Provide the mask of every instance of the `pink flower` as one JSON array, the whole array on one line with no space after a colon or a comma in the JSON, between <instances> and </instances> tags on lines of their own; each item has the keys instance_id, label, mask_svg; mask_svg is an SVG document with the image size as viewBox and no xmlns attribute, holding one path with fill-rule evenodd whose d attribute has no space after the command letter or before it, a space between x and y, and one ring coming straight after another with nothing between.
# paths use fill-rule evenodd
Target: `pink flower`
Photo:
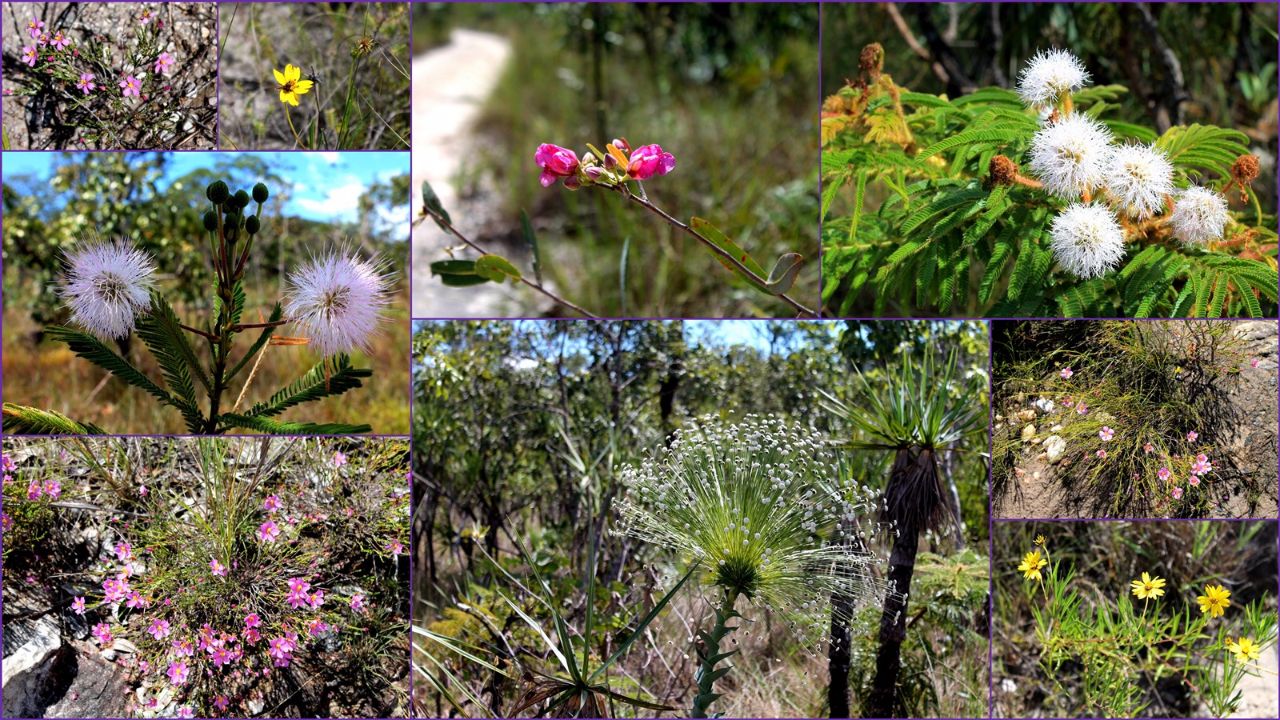
<instances>
[{"instance_id":1,"label":"pink flower","mask_svg":"<svg viewBox=\"0 0 1280 720\"><path fill-rule=\"evenodd\" d=\"M244 618L244 625L248 628L256 628L260 626L261 622L259 615L256 613L251 613Z\"/></svg>"},{"instance_id":2,"label":"pink flower","mask_svg":"<svg viewBox=\"0 0 1280 720\"><path fill-rule=\"evenodd\" d=\"M124 97L140 97L141 81L134 76L130 75L118 83Z\"/></svg>"},{"instance_id":3,"label":"pink flower","mask_svg":"<svg viewBox=\"0 0 1280 720\"><path fill-rule=\"evenodd\" d=\"M1097 458L1104 459L1107 457L1107 452L1103 449L1098 449L1095 454Z\"/></svg>"},{"instance_id":4,"label":"pink flower","mask_svg":"<svg viewBox=\"0 0 1280 720\"><path fill-rule=\"evenodd\" d=\"M274 513L279 510L282 506L279 496L274 494L265 498L263 506L266 511L270 513Z\"/></svg>"},{"instance_id":5,"label":"pink flower","mask_svg":"<svg viewBox=\"0 0 1280 720\"><path fill-rule=\"evenodd\" d=\"M97 623L92 630L92 634L101 646L105 647L113 642L113 638L110 627L107 623Z\"/></svg>"},{"instance_id":6,"label":"pink flower","mask_svg":"<svg viewBox=\"0 0 1280 720\"><path fill-rule=\"evenodd\" d=\"M291 592L296 593L305 593L309 591L311 585L304 578L298 577L287 579L287 583Z\"/></svg>"},{"instance_id":7,"label":"pink flower","mask_svg":"<svg viewBox=\"0 0 1280 720\"><path fill-rule=\"evenodd\" d=\"M542 143L538 148L535 154L535 163L543 169L540 178L540 182L543 187L548 187L555 183L559 178L566 178L566 187L577 187L576 173L581 165L574 151L548 143Z\"/></svg>"},{"instance_id":8,"label":"pink flower","mask_svg":"<svg viewBox=\"0 0 1280 720\"><path fill-rule=\"evenodd\" d=\"M47 32L39 34L41 35L36 39L38 46L42 47L48 45L50 41L50 36Z\"/></svg>"},{"instance_id":9,"label":"pink flower","mask_svg":"<svg viewBox=\"0 0 1280 720\"><path fill-rule=\"evenodd\" d=\"M247 645L254 645L261 639L261 635L257 629L250 627L242 632L242 637Z\"/></svg>"},{"instance_id":10,"label":"pink flower","mask_svg":"<svg viewBox=\"0 0 1280 720\"><path fill-rule=\"evenodd\" d=\"M355 593L350 600L350 606L351 610L358 613L362 613L366 611L365 596L359 593Z\"/></svg>"},{"instance_id":11,"label":"pink flower","mask_svg":"<svg viewBox=\"0 0 1280 720\"><path fill-rule=\"evenodd\" d=\"M209 562L212 574L215 576L225 577L227 574L227 568L223 565L215 558Z\"/></svg>"},{"instance_id":12,"label":"pink flower","mask_svg":"<svg viewBox=\"0 0 1280 720\"><path fill-rule=\"evenodd\" d=\"M148 9L144 9L139 15L139 24L145 26L156 16Z\"/></svg>"},{"instance_id":13,"label":"pink flower","mask_svg":"<svg viewBox=\"0 0 1280 720\"><path fill-rule=\"evenodd\" d=\"M5 473L13 472L16 468L16 464L9 455L3 453L0 457L0 469Z\"/></svg>"},{"instance_id":14,"label":"pink flower","mask_svg":"<svg viewBox=\"0 0 1280 720\"><path fill-rule=\"evenodd\" d=\"M174 65L175 59L169 52L162 52L158 57L155 63L154 69L157 74L167 74L167 70Z\"/></svg>"},{"instance_id":15,"label":"pink flower","mask_svg":"<svg viewBox=\"0 0 1280 720\"><path fill-rule=\"evenodd\" d=\"M213 706L220 712L225 712L228 708L230 704L229 698L224 695L216 695L213 701Z\"/></svg>"},{"instance_id":16,"label":"pink flower","mask_svg":"<svg viewBox=\"0 0 1280 720\"><path fill-rule=\"evenodd\" d=\"M48 479L44 485L44 492L49 498L55 500L60 496L62 488L60 482L56 479Z\"/></svg>"},{"instance_id":17,"label":"pink flower","mask_svg":"<svg viewBox=\"0 0 1280 720\"><path fill-rule=\"evenodd\" d=\"M170 624L167 620L159 619L154 619L149 627L147 631L158 641L163 639L171 634Z\"/></svg>"},{"instance_id":18,"label":"pink flower","mask_svg":"<svg viewBox=\"0 0 1280 720\"><path fill-rule=\"evenodd\" d=\"M194 655L195 649L193 642L189 639L184 638L173 641L172 646L173 655L181 657L190 657Z\"/></svg>"},{"instance_id":19,"label":"pink flower","mask_svg":"<svg viewBox=\"0 0 1280 720\"><path fill-rule=\"evenodd\" d=\"M38 480L34 480L29 483L27 495L28 499L32 501L39 500L43 494L43 486Z\"/></svg>"},{"instance_id":20,"label":"pink flower","mask_svg":"<svg viewBox=\"0 0 1280 720\"><path fill-rule=\"evenodd\" d=\"M1186 436L1187 442L1195 442L1198 437L1198 433L1195 431L1189 431Z\"/></svg>"},{"instance_id":21,"label":"pink flower","mask_svg":"<svg viewBox=\"0 0 1280 720\"><path fill-rule=\"evenodd\" d=\"M136 591L130 591L126 605L126 606L132 609L149 607L150 603Z\"/></svg>"},{"instance_id":22,"label":"pink flower","mask_svg":"<svg viewBox=\"0 0 1280 720\"><path fill-rule=\"evenodd\" d=\"M1180 500L1183 496L1183 491L1181 487L1175 486L1171 492L1172 497L1176 500Z\"/></svg>"},{"instance_id":23,"label":"pink flower","mask_svg":"<svg viewBox=\"0 0 1280 720\"><path fill-rule=\"evenodd\" d=\"M1114 435L1113 429L1108 426L1103 426L1099 432L1099 436L1101 440L1105 442L1113 439Z\"/></svg>"},{"instance_id":24,"label":"pink flower","mask_svg":"<svg viewBox=\"0 0 1280 720\"><path fill-rule=\"evenodd\" d=\"M260 541L269 543L274 542L280 536L280 528L272 521L267 521L260 526L257 532L257 536Z\"/></svg>"},{"instance_id":25,"label":"pink flower","mask_svg":"<svg viewBox=\"0 0 1280 720\"><path fill-rule=\"evenodd\" d=\"M89 94L97 87L93 81L96 76L92 73L82 73L76 87L82 91L85 95ZM145 486L141 486L140 493L145 496L146 492Z\"/></svg>"},{"instance_id":26,"label":"pink flower","mask_svg":"<svg viewBox=\"0 0 1280 720\"><path fill-rule=\"evenodd\" d=\"M332 461L335 468L339 468L347 464L348 460L346 455L339 451L335 451L333 455Z\"/></svg>"},{"instance_id":27,"label":"pink flower","mask_svg":"<svg viewBox=\"0 0 1280 720\"><path fill-rule=\"evenodd\" d=\"M1206 474L1212 471L1212 465L1205 455L1200 455L1190 469L1193 476L1199 476ZM1196 477L1197 483L1199 478Z\"/></svg>"},{"instance_id":28,"label":"pink flower","mask_svg":"<svg viewBox=\"0 0 1280 720\"><path fill-rule=\"evenodd\" d=\"M386 549L395 556L402 554L404 550L402 543L397 539L393 539L386 545Z\"/></svg>"},{"instance_id":29,"label":"pink flower","mask_svg":"<svg viewBox=\"0 0 1280 720\"><path fill-rule=\"evenodd\" d=\"M1201 453L1196 456L1196 460L1199 462L1208 462L1208 455Z\"/></svg>"},{"instance_id":30,"label":"pink flower","mask_svg":"<svg viewBox=\"0 0 1280 720\"><path fill-rule=\"evenodd\" d=\"M115 546L114 551L119 561L123 563L131 561L133 558L131 545L126 542L120 542Z\"/></svg>"},{"instance_id":31,"label":"pink flower","mask_svg":"<svg viewBox=\"0 0 1280 720\"><path fill-rule=\"evenodd\" d=\"M329 628L329 626L319 618L317 617L308 621L308 627L309 633L313 636L317 636L326 632Z\"/></svg>"},{"instance_id":32,"label":"pink flower","mask_svg":"<svg viewBox=\"0 0 1280 720\"><path fill-rule=\"evenodd\" d=\"M102 583L104 594L104 601L109 603L122 601L130 592L127 580L123 578L111 578Z\"/></svg>"},{"instance_id":33,"label":"pink flower","mask_svg":"<svg viewBox=\"0 0 1280 720\"><path fill-rule=\"evenodd\" d=\"M1200 485L1201 481L1200 476L1193 474L1188 478L1188 484L1191 486L1196 487Z\"/></svg>"},{"instance_id":34,"label":"pink flower","mask_svg":"<svg viewBox=\"0 0 1280 720\"><path fill-rule=\"evenodd\" d=\"M5 532L10 531L14 525L14 519L6 512L0 512L0 528Z\"/></svg>"},{"instance_id":35,"label":"pink flower","mask_svg":"<svg viewBox=\"0 0 1280 720\"><path fill-rule=\"evenodd\" d=\"M1162 480L1168 481L1172 474L1168 467L1162 467L1157 471L1157 476Z\"/></svg>"},{"instance_id":36,"label":"pink flower","mask_svg":"<svg viewBox=\"0 0 1280 720\"><path fill-rule=\"evenodd\" d=\"M177 709L176 716L184 720L194 718L194 710L189 706L182 706Z\"/></svg>"},{"instance_id":37,"label":"pink flower","mask_svg":"<svg viewBox=\"0 0 1280 720\"><path fill-rule=\"evenodd\" d=\"M28 22L27 31L30 38L34 39L39 37L46 26L42 20L37 19L33 19Z\"/></svg>"},{"instance_id":38,"label":"pink flower","mask_svg":"<svg viewBox=\"0 0 1280 720\"><path fill-rule=\"evenodd\" d=\"M322 590L318 590L311 594L307 602L311 609L319 609L323 604L325 600L325 592Z\"/></svg>"},{"instance_id":39,"label":"pink flower","mask_svg":"<svg viewBox=\"0 0 1280 720\"><path fill-rule=\"evenodd\" d=\"M61 50L72 43L70 40L62 31L57 31L52 35L51 43L56 50Z\"/></svg>"},{"instance_id":40,"label":"pink flower","mask_svg":"<svg viewBox=\"0 0 1280 720\"><path fill-rule=\"evenodd\" d=\"M1149 454L1154 451L1154 447L1149 441L1143 445L1143 449L1145 453Z\"/></svg>"},{"instance_id":41,"label":"pink flower","mask_svg":"<svg viewBox=\"0 0 1280 720\"><path fill-rule=\"evenodd\" d=\"M184 685L187 681L189 669L185 661L171 662L166 673L173 685L178 686Z\"/></svg>"},{"instance_id":42,"label":"pink flower","mask_svg":"<svg viewBox=\"0 0 1280 720\"><path fill-rule=\"evenodd\" d=\"M84 614L86 607L86 599L82 596L76 596L72 602L71 607L74 613L81 616Z\"/></svg>"},{"instance_id":43,"label":"pink flower","mask_svg":"<svg viewBox=\"0 0 1280 720\"><path fill-rule=\"evenodd\" d=\"M1066 379L1070 379L1074 373L1070 367L1066 367L1060 371L1060 377L1065 380Z\"/></svg>"},{"instance_id":44,"label":"pink flower","mask_svg":"<svg viewBox=\"0 0 1280 720\"><path fill-rule=\"evenodd\" d=\"M138 491L140 496L147 497L149 490L145 485L140 485ZM95 87L92 82L88 83L89 87L85 91L86 94ZM92 74L88 74L89 78L92 79ZM82 74L82 82L84 81L84 77Z\"/></svg>"},{"instance_id":45,"label":"pink flower","mask_svg":"<svg viewBox=\"0 0 1280 720\"><path fill-rule=\"evenodd\" d=\"M215 666L220 668L224 665L232 662L232 652L225 647L212 648L211 654L211 658Z\"/></svg>"},{"instance_id":46,"label":"pink flower","mask_svg":"<svg viewBox=\"0 0 1280 720\"><path fill-rule=\"evenodd\" d=\"M1261 362L1261 358L1255 357L1250 360L1250 364L1252 368L1257 368Z\"/></svg>"},{"instance_id":47,"label":"pink flower","mask_svg":"<svg viewBox=\"0 0 1280 720\"><path fill-rule=\"evenodd\" d=\"M1088 410L1087 404L1082 401L1077 404L1076 408L1076 412L1082 415L1087 414Z\"/></svg>"},{"instance_id":48,"label":"pink flower","mask_svg":"<svg viewBox=\"0 0 1280 720\"><path fill-rule=\"evenodd\" d=\"M674 156L670 153L664 151L657 143L638 147L630 156L628 166L628 175L632 178L638 180L646 180L655 176L665 175L673 170L676 162Z\"/></svg>"}]
</instances>

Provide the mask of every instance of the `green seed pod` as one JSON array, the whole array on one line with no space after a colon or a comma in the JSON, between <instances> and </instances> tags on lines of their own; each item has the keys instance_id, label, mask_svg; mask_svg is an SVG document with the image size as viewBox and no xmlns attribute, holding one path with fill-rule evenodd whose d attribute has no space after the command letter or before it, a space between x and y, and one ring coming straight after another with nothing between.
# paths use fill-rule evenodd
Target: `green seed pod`
<instances>
[{"instance_id":1,"label":"green seed pod","mask_svg":"<svg viewBox=\"0 0 1280 720\"><path fill-rule=\"evenodd\" d=\"M251 235L255 235L260 230L261 224L258 215L254 215L246 218L245 223L245 230Z\"/></svg>"},{"instance_id":2,"label":"green seed pod","mask_svg":"<svg viewBox=\"0 0 1280 720\"><path fill-rule=\"evenodd\" d=\"M261 204L267 200L269 196L268 188L262 183L256 183L252 189L252 198L256 203Z\"/></svg>"},{"instance_id":3,"label":"green seed pod","mask_svg":"<svg viewBox=\"0 0 1280 720\"><path fill-rule=\"evenodd\" d=\"M221 205L225 203L230 196L230 192L226 183L222 181L216 181L207 187L206 195L208 199L216 205Z\"/></svg>"},{"instance_id":4,"label":"green seed pod","mask_svg":"<svg viewBox=\"0 0 1280 720\"><path fill-rule=\"evenodd\" d=\"M240 208L246 208L250 201L250 196L245 190L238 190L234 196L236 206Z\"/></svg>"},{"instance_id":5,"label":"green seed pod","mask_svg":"<svg viewBox=\"0 0 1280 720\"><path fill-rule=\"evenodd\" d=\"M203 224L206 230L212 232L216 231L217 227L217 217L216 213L212 211L209 211L203 214Z\"/></svg>"}]
</instances>

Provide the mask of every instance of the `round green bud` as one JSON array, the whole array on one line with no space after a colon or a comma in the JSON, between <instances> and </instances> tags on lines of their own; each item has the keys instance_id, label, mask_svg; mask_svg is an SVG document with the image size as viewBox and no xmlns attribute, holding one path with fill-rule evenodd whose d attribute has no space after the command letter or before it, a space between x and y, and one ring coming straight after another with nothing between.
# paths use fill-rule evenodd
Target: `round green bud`
<instances>
[{"instance_id":1,"label":"round green bud","mask_svg":"<svg viewBox=\"0 0 1280 720\"><path fill-rule=\"evenodd\" d=\"M222 181L216 181L207 187L206 195L208 199L216 205L221 205L226 202L230 196L230 192L226 183Z\"/></svg>"},{"instance_id":2,"label":"round green bud","mask_svg":"<svg viewBox=\"0 0 1280 720\"><path fill-rule=\"evenodd\" d=\"M206 230L212 232L216 231L217 227L217 217L216 213L212 211L209 211L203 214L203 225Z\"/></svg>"},{"instance_id":3,"label":"round green bud","mask_svg":"<svg viewBox=\"0 0 1280 720\"><path fill-rule=\"evenodd\" d=\"M261 224L258 215L254 215L246 218L245 223L245 228L250 235L254 235L260 230Z\"/></svg>"},{"instance_id":4,"label":"round green bud","mask_svg":"<svg viewBox=\"0 0 1280 720\"><path fill-rule=\"evenodd\" d=\"M252 189L252 197L255 202L260 204L265 202L269 196L268 188L262 183L256 183Z\"/></svg>"},{"instance_id":5,"label":"round green bud","mask_svg":"<svg viewBox=\"0 0 1280 720\"><path fill-rule=\"evenodd\" d=\"M238 190L234 196L236 206L240 208L246 208L250 201L250 196L245 190Z\"/></svg>"}]
</instances>

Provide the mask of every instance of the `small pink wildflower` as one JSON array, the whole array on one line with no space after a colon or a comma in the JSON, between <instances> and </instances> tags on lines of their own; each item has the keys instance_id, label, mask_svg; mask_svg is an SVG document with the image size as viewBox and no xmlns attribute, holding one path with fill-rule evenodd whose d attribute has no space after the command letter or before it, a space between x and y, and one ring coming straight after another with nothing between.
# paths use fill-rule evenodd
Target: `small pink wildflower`
<instances>
[{"instance_id":1,"label":"small pink wildflower","mask_svg":"<svg viewBox=\"0 0 1280 720\"><path fill-rule=\"evenodd\" d=\"M350 598L350 606L351 610L358 613L362 613L366 611L367 607L365 603L365 595L357 593Z\"/></svg>"},{"instance_id":2,"label":"small pink wildflower","mask_svg":"<svg viewBox=\"0 0 1280 720\"><path fill-rule=\"evenodd\" d=\"M194 710L189 706L182 706L177 709L176 714L177 717L184 720L194 718Z\"/></svg>"},{"instance_id":3,"label":"small pink wildflower","mask_svg":"<svg viewBox=\"0 0 1280 720\"><path fill-rule=\"evenodd\" d=\"M398 556L403 553L404 547L398 539L393 539L386 545L386 549L395 556Z\"/></svg>"},{"instance_id":4,"label":"small pink wildflower","mask_svg":"<svg viewBox=\"0 0 1280 720\"><path fill-rule=\"evenodd\" d=\"M216 647L211 649L210 655L214 665L220 668L224 665L230 663L232 655L230 651L225 647Z\"/></svg>"},{"instance_id":5,"label":"small pink wildflower","mask_svg":"<svg viewBox=\"0 0 1280 720\"><path fill-rule=\"evenodd\" d=\"M1082 415L1087 414L1088 410L1087 404L1082 401L1077 404L1076 408L1076 412Z\"/></svg>"},{"instance_id":6,"label":"small pink wildflower","mask_svg":"<svg viewBox=\"0 0 1280 720\"><path fill-rule=\"evenodd\" d=\"M251 627L244 630L241 635L246 645L255 645L261 638L261 633L255 628Z\"/></svg>"},{"instance_id":7,"label":"small pink wildflower","mask_svg":"<svg viewBox=\"0 0 1280 720\"><path fill-rule=\"evenodd\" d=\"M170 624L167 620L159 619L154 619L150 625L147 631L150 634L158 641L163 639L171 634L171 629Z\"/></svg>"},{"instance_id":8,"label":"small pink wildflower","mask_svg":"<svg viewBox=\"0 0 1280 720\"><path fill-rule=\"evenodd\" d=\"M1114 430L1108 426L1103 426L1099 432L1099 436L1102 441L1106 442L1112 440L1114 436Z\"/></svg>"},{"instance_id":9,"label":"small pink wildflower","mask_svg":"<svg viewBox=\"0 0 1280 720\"><path fill-rule=\"evenodd\" d=\"M272 521L267 521L261 524L257 532L257 536L260 541L270 543L276 541L280 534L280 528Z\"/></svg>"},{"instance_id":10,"label":"small pink wildflower","mask_svg":"<svg viewBox=\"0 0 1280 720\"><path fill-rule=\"evenodd\" d=\"M168 69L174 65L175 61L174 56L167 52L162 52L156 59L154 69L157 74L167 74Z\"/></svg>"},{"instance_id":11,"label":"small pink wildflower","mask_svg":"<svg viewBox=\"0 0 1280 720\"><path fill-rule=\"evenodd\" d=\"M61 31L56 31L51 38L51 45L57 50L61 50L71 44L70 39Z\"/></svg>"},{"instance_id":12,"label":"small pink wildflower","mask_svg":"<svg viewBox=\"0 0 1280 720\"><path fill-rule=\"evenodd\" d=\"M73 599L71 606L73 612L78 615L83 615L86 608L86 599L82 596L78 596Z\"/></svg>"},{"instance_id":13,"label":"small pink wildflower","mask_svg":"<svg viewBox=\"0 0 1280 720\"><path fill-rule=\"evenodd\" d=\"M1162 467L1157 471L1157 476L1162 480L1168 481L1172 474L1168 467Z\"/></svg>"},{"instance_id":14,"label":"small pink wildflower","mask_svg":"<svg viewBox=\"0 0 1280 720\"><path fill-rule=\"evenodd\" d=\"M61 493L62 489L60 482L56 479L48 479L44 485L44 493L52 500L58 499Z\"/></svg>"},{"instance_id":15,"label":"small pink wildflower","mask_svg":"<svg viewBox=\"0 0 1280 720\"><path fill-rule=\"evenodd\" d=\"M194 655L195 651L194 643L188 638L173 640L172 647L173 655L180 657L190 657Z\"/></svg>"},{"instance_id":16,"label":"small pink wildflower","mask_svg":"<svg viewBox=\"0 0 1280 720\"><path fill-rule=\"evenodd\" d=\"M124 97L140 97L141 81L136 77L129 75L118 83Z\"/></svg>"},{"instance_id":17,"label":"small pink wildflower","mask_svg":"<svg viewBox=\"0 0 1280 720\"><path fill-rule=\"evenodd\" d=\"M339 451L335 451L332 460L334 468L339 468L344 466L347 464L348 460L346 455Z\"/></svg>"},{"instance_id":18,"label":"small pink wildflower","mask_svg":"<svg viewBox=\"0 0 1280 720\"><path fill-rule=\"evenodd\" d=\"M143 608L151 606L149 601L148 601L136 591L130 591L126 605L129 608Z\"/></svg>"},{"instance_id":19,"label":"small pink wildflower","mask_svg":"<svg viewBox=\"0 0 1280 720\"><path fill-rule=\"evenodd\" d=\"M145 497L147 496L149 492L148 488L144 485L140 485L138 491L140 496ZM93 85L90 81L89 86L90 84L89 90L93 89Z\"/></svg>"},{"instance_id":20,"label":"small pink wildflower","mask_svg":"<svg viewBox=\"0 0 1280 720\"><path fill-rule=\"evenodd\" d=\"M42 484L38 480L34 480L29 483L27 494L28 499L32 501L39 500L43 495L44 489Z\"/></svg>"},{"instance_id":21,"label":"small pink wildflower","mask_svg":"<svg viewBox=\"0 0 1280 720\"><path fill-rule=\"evenodd\" d=\"M281 500L278 495L273 494L265 498L263 505L265 511L269 513L274 513L281 509L282 505Z\"/></svg>"},{"instance_id":22,"label":"small pink wildflower","mask_svg":"<svg viewBox=\"0 0 1280 720\"><path fill-rule=\"evenodd\" d=\"M227 568L215 558L210 561L211 572L214 576L225 577L227 574Z\"/></svg>"},{"instance_id":23,"label":"small pink wildflower","mask_svg":"<svg viewBox=\"0 0 1280 720\"><path fill-rule=\"evenodd\" d=\"M113 643L113 638L110 627L107 623L97 623L92 630L92 634L102 647Z\"/></svg>"},{"instance_id":24,"label":"small pink wildflower","mask_svg":"<svg viewBox=\"0 0 1280 720\"><path fill-rule=\"evenodd\" d=\"M319 609L324 604L325 598L325 592L322 590L318 590L311 594L308 600L308 605L313 609Z\"/></svg>"},{"instance_id":25,"label":"small pink wildflower","mask_svg":"<svg viewBox=\"0 0 1280 720\"><path fill-rule=\"evenodd\" d=\"M1104 459L1107 457L1107 453L1105 449L1098 449L1095 454L1097 458Z\"/></svg>"},{"instance_id":26,"label":"small pink wildflower","mask_svg":"<svg viewBox=\"0 0 1280 720\"><path fill-rule=\"evenodd\" d=\"M120 542L115 546L114 551L119 561L123 563L131 561L133 558L131 545L126 542Z\"/></svg>"},{"instance_id":27,"label":"small pink wildflower","mask_svg":"<svg viewBox=\"0 0 1280 720\"><path fill-rule=\"evenodd\" d=\"M657 144L650 144L638 148L630 155L628 165L628 174L631 178L642 181L657 176L665 175L674 169L676 161L672 154L665 151Z\"/></svg>"},{"instance_id":28,"label":"small pink wildflower","mask_svg":"<svg viewBox=\"0 0 1280 720\"><path fill-rule=\"evenodd\" d=\"M1061 378L1065 380L1071 378L1074 374L1072 369L1069 366L1062 369L1059 374Z\"/></svg>"},{"instance_id":29,"label":"small pink wildflower","mask_svg":"<svg viewBox=\"0 0 1280 720\"><path fill-rule=\"evenodd\" d=\"M0 528L5 532L11 531L14 526L14 519L6 512L0 512Z\"/></svg>"},{"instance_id":30,"label":"small pink wildflower","mask_svg":"<svg viewBox=\"0 0 1280 720\"><path fill-rule=\"evenodd\" d=\"M93 73L82 73L77 83L76 87L81 90L83 94L90 94L96 87L94 82L95 76ZM145 486L141 486L141 494L145 495L146 491Z\"/></svg>"},{"instance_id":31,"label":"small pink wildflower","mask_svg":"<svg viewBox=\"0 0 1280 720\"><path fill-rule=\"evenodd\" d=\"M308 620L308 631L313 636L317 636L326 632L330 627L318 617Z\"/></svg>"},{"instance_id":32,"label":"small pink wildflower","mask_svg":"<svg viewBox=\"0 0 1280 720\"><path fill-rule=\"evenodd\" d=\"M28 22L27 31L30 38L35 39L41 35L46 25L41 19L33 19Z\"/></svg>"},{"instance_id":33,"label":"small pink wildflower","mask_svg":"<svg viewBox=\"0 0 1280 720\"><path fill-rule=\"evenodd\" d=\"M50 35L46 32L44 32L36 39L38 46L43 47L48 45L50 41ZM53 59L51 55L48 59Z\"/></svg>"},{"instance_id":34,"label":"small pink wildflower","mask_svg":"<svg viewBox=\"0 0 1280 720\"><path fill-rule=\"evenodd\" d=\"M1200 476L1211 472L1213 468L1211 463L1206 456L1200 455L1190 469L1193 476Z\"/></svg>"},{"instance_id":35,"label":"small pink wildflower","mask_svg":"<svg viewBox=\"0 0 1280 720\"><path fill-rule=\"evenodd\" d=\"M1183 496L1183 491L1181 487L1175 486L1171 492L1172 497L1176 500L1180 500Z\"/></svg>"},{"instance_id":36,"label":"small pink wildflower","mask_svg":"<svg viewBox=\"0 0 1280 720\"><path fill-rule=\"evenodd\" d=\"M126 596L130 594L130 590L127 579L121 578L111 578L106 580L102 584L104 595L104 601L109 603L123 601Z\"/></svg>"},{"instance_id":37,"label":"small pink wildflower","mask_svg":"<svg viewBox=\"0 0 1280 720\"><path fill-rule=\"evenodd\" d=\"M572 150L544 142L538 148L535 154L535 162L542 170L539 183L544 187L548 187L554 184L559 178L564 178L566 187L575 188L579 185L576 174L580 166L579 159Z\"/></svg>"},{"instance_id":38,"label":"small pink wildflower","mask_svg":"<svg viewBox=\"0 0 1280 720\"><path fill-rule=\"evenodd\" d=\"M1149 454L1154 452L1154 447L1152 443L1148 442L1143 445L1144 454L1145 453Z\"/></svg>"},{"instance_id":39,"label":"small pink wildflower","mask_svg":"<svg viewBox=\"0 0 1280 720\"><path fill-rule=\"evenodd\" d=\"M261 623L260 616L256 613L251 613L244 618L244 625L248 628L255 628L259 627Z\"/></svg>"},{"instance_id":40,"label":"small pink wildflower","mask_svg":"<svg viewBox=\"0 0 1280 720\"><path fill-rule=\"evenodd\" d=\"M155 18L155 14L148 9L143 9L139 16L139 24L144 26L148 24L151 20Z\"/></svg>"},{"instance_id":41,"label":"small pink wildflower","mask_svg":"<svg viewBox=\"0 0 1280 720\"><path fill-rule=\"evenodd\" d=\"M1255 357L1250 360L1250 364L1252 368L1257 368L1261 362L1261 358Z\"/></svg>"},{"instance_id":42,"label":"small pink wildflower","mask_svg":"<svg viewBox=\"0 0 1280 720\"><path fill-rule=\"evenodd\" d=\"M15 471L17 467L16 464L8 454L2 454L0 457L0 469L5 473L9 473Z\"/></svg>"},{"instance_id":43,"label":"small pink wildflower","mask_svg":"<svg viewBox=\"0 0 1280 720\"><path fill-rule=\"evenodd\" d=\"M225 712L228 708L230 704L229 698L225 695L216 695L213 701L213 706L220 712Z\"/></svg>"},{"instance_id":44,"label":"small pink wildflower","mask_svg":"<svg viewBox=\"0 0 1280 720\"><path fill-rule=\"evenodd\" d=\"M1195 442L1199 436L1197 431L1189 431L1186 436L1187 442Z\"/></svg>"},{"instance_id":45,"label":"small pink wildflower","mask_svg":"<svg viewBox=\"0 0 1280 720\"><path fill-rule=\"evenodd\" d=\"M1198 487L1201 482L1201 478L1197 475L1193 474L1188 477L1188 484L1193 487Z\"/></svg>"}]
</instances>

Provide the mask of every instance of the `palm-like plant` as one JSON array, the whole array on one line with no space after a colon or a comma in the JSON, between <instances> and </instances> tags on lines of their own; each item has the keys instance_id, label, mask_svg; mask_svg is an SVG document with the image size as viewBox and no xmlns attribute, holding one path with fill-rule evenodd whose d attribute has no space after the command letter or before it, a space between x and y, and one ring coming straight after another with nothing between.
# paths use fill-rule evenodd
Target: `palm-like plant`
<instances>
[{"instance_id":1,"label":"palm-like plant","mask_svg":"<svg viewBox=\"0 0 1280 720\"><path fill-rule=\"evenodd\" d=\"M884 523L894 533L889 565L889 582L883 606L874 687L862 711L865 717L894 717L901 649L906 633L907 605L921 531L940 527L951 514L945 481L938 463L939 453L951 450L981 428L985 414L972 403L970 392L956 393L957 354L954 350L941 368L929 354L919 366L907 356L896 374L887 372L873 382L857 369L857 402L850 405L824 392L824 407L849 421L855 432L847 446L859 450L890 451L894 453L882 509Z\"/></svg>"}]
</instances>

